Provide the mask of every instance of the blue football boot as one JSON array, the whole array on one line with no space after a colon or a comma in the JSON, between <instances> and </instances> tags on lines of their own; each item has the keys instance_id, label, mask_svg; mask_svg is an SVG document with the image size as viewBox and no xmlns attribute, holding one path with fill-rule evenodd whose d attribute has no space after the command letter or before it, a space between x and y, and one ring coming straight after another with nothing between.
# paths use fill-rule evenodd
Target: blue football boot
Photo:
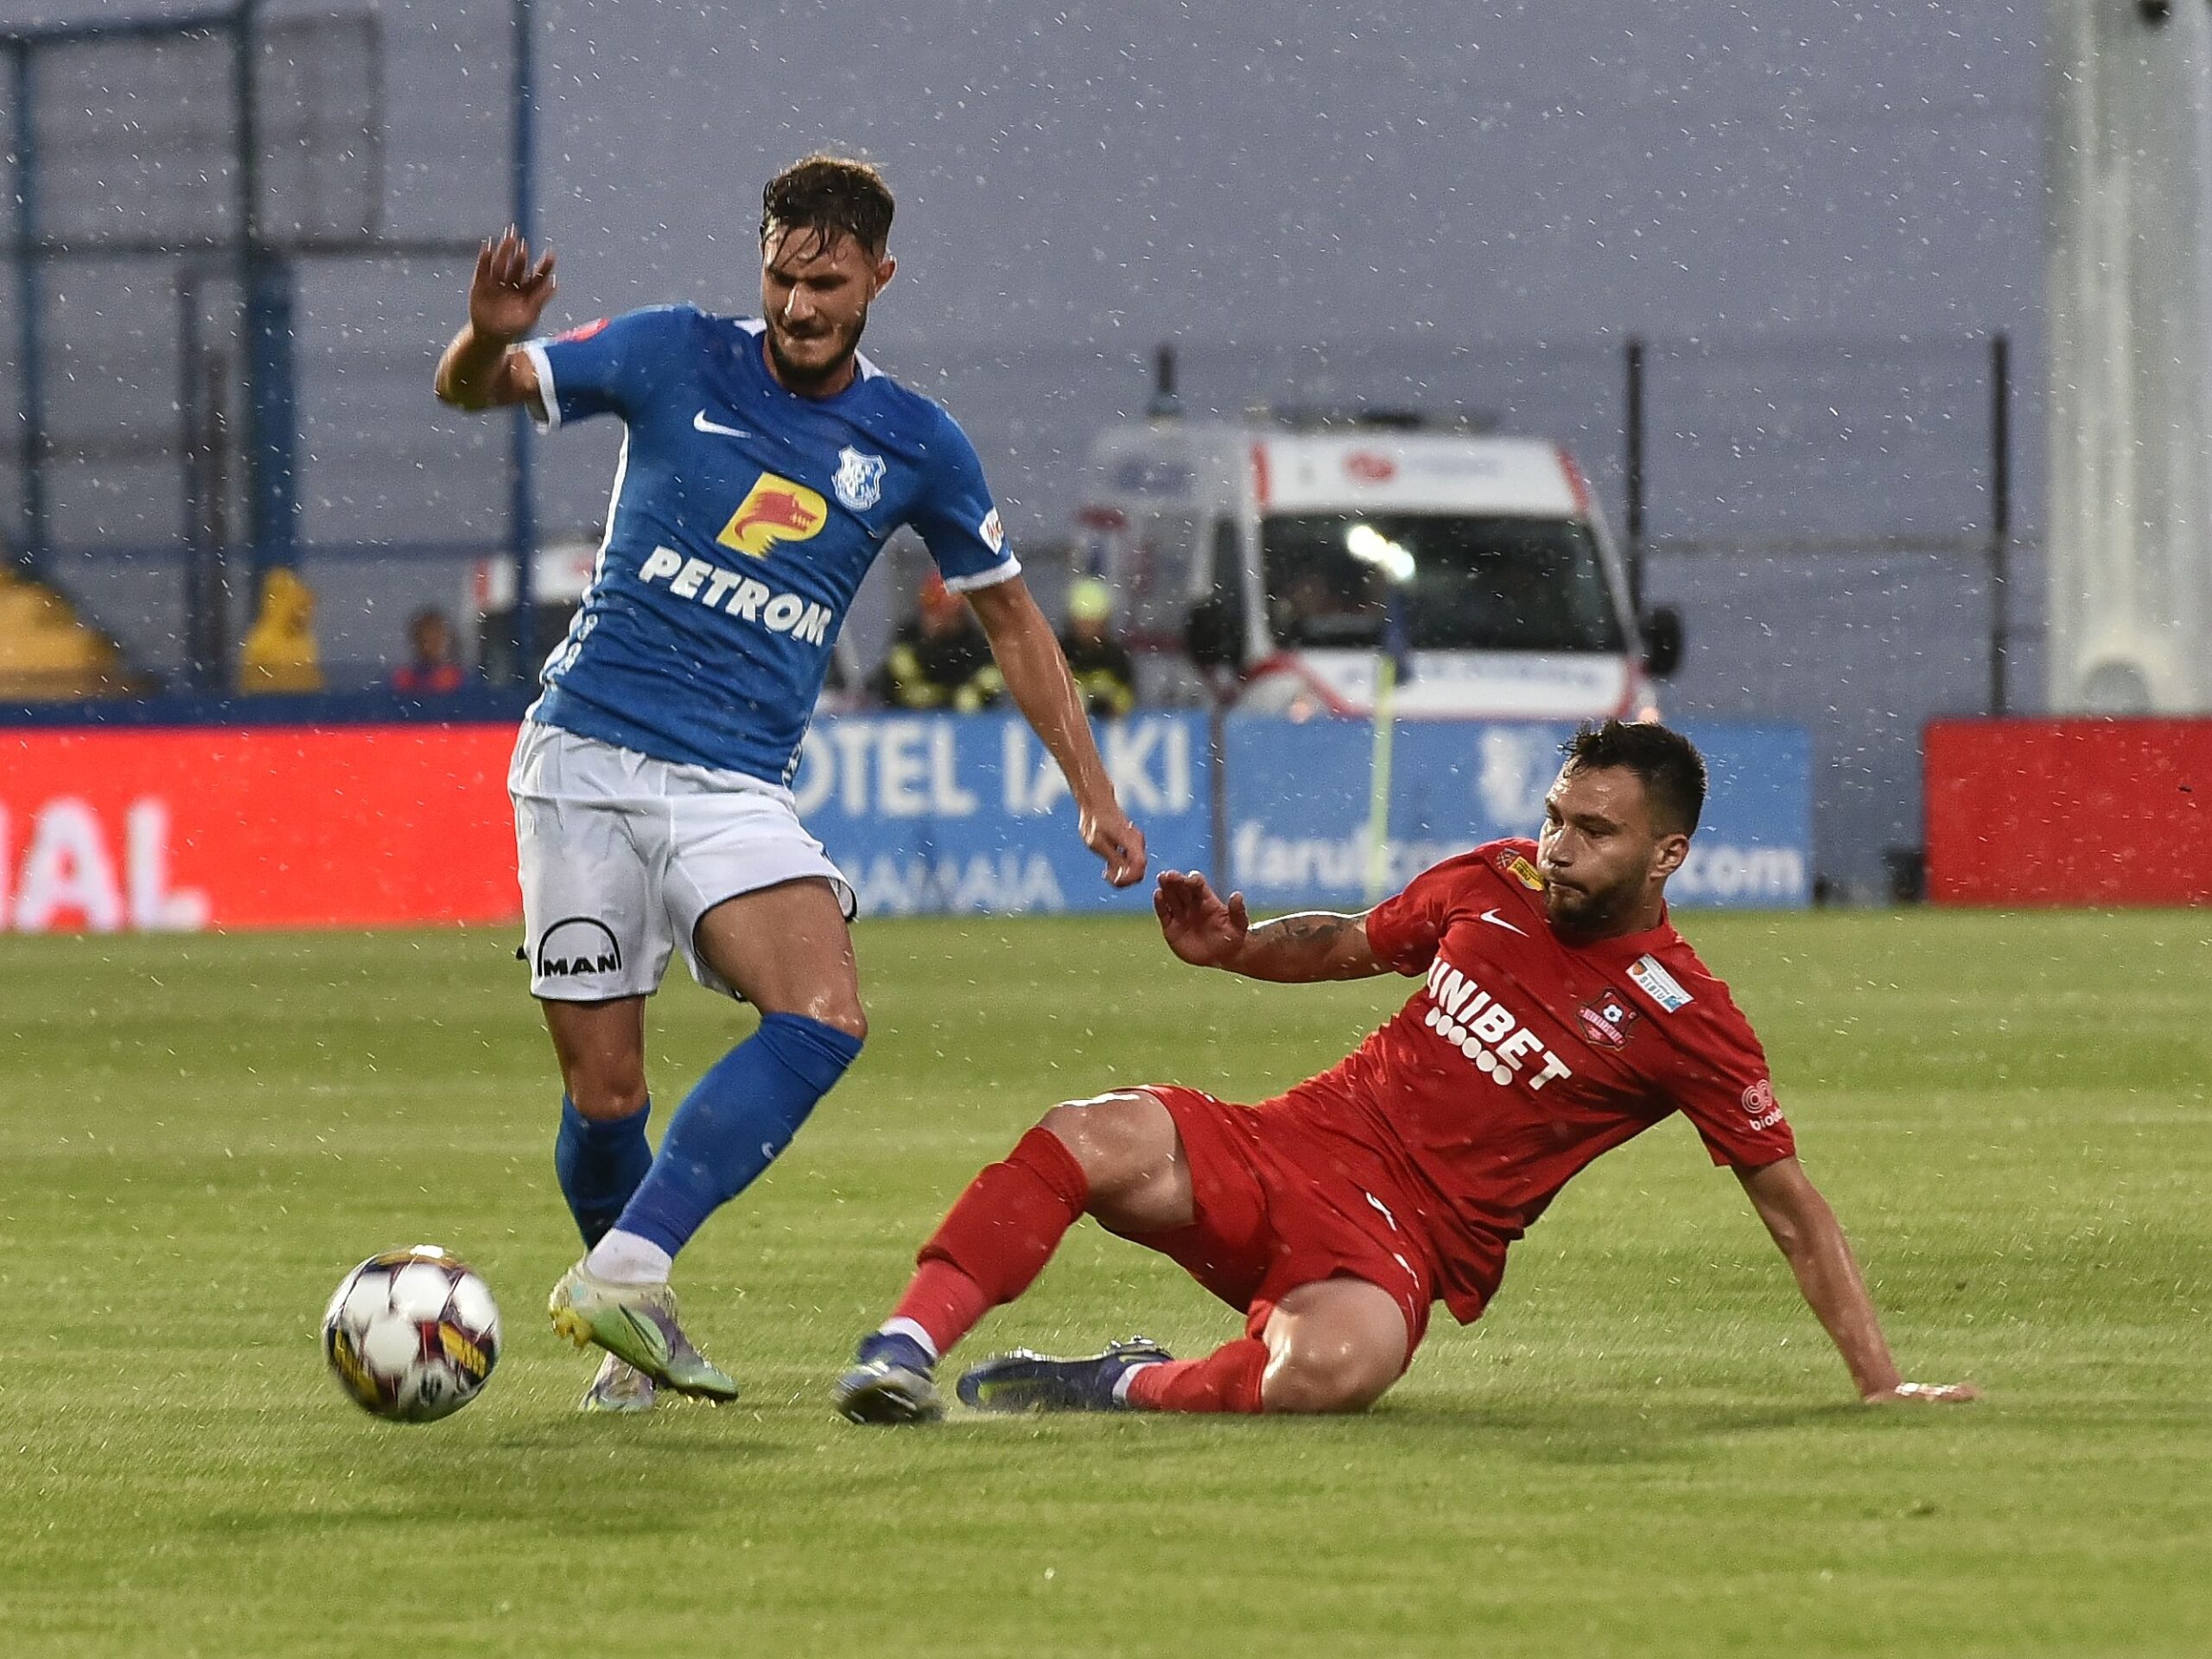
<instances>
[{"instance_id":1,"label":"blue football boot","mask_svg":"<svg viewBox=\"0 0 2212 1659\"><path fill-rule=\"evenodd\" d=\"M833 1398L839 1414L854 1423L894 1426L934 1421L944 1416L944 1402L933 1378L933 1362L924 1346L907 1335L877 1332L862 1339L852 1366L837 1380Z\"/></svg>"},{"instance_id":2,"label":"blue football boot","mask_svg":"<svg viewBox=\"0 0 2212 1659\"><path fill-rule=\"evenodd\" d=\"M991 1358L969 1370L958 1380L956 1394L963 1405L979 1411L1002 1413L1061 1411L1103 1412L1125 1408L1117 1388L1124 1376L1141 1366L1173 1360L1170 1352L1141 1336L1112 1344L1099 1355L1079 1358L1058 1358L1023 1350Z\"/></svg>"}]
</instances>

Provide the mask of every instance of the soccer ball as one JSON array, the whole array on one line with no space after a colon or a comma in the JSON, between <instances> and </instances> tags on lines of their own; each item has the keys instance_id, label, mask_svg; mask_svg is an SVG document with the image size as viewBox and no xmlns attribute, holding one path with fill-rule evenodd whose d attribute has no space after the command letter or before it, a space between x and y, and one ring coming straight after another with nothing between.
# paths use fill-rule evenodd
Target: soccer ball
<instances>
[{"instance_id":1,"label":"soccer ball","mask_svg":"<svg viewBox=\"0 0 2212 1659\"><path fill-rule=\"evenodd\" d=\"M479 1393L496 1364L500 1338L499 1313L486 1283L461 1261L435 1245L419 1245L373 1256L345 1276L331 1300L322 1322L322 1349L333 1374L349 1396L374 1416L418 1423L441 1419L460 1409Z\"/></svg>"}]
</instances>

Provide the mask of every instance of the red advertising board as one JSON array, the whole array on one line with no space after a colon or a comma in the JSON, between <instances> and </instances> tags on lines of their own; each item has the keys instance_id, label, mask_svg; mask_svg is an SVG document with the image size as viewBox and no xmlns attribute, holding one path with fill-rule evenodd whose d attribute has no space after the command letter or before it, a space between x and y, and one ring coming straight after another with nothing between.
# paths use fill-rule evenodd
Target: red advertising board
<instances>
[{"instance_id":1,"label":"red advertising board","mask_svg":"<svg viewBox=\"0 0 2212 1659\"><path fill-rule=\"evenodd\" d=\"M2148 906L2212 903L2212 720L1946 720L1929 724L1925 739L1925 807L1929 897L1940 903L1993 906Z\"/></svg>"},{"instance_id":2,"label":"red advertising board","mask_svg":"<svg viewBox=\"0 0 2212 1659\"><path fill-rule=\"evenodd\" d=\"M324 728L207 728L128 730L0 728L0 924L13 931L357 926L506 920L520 912L512 823L504 786L512 724L394 724Z\"/></svg>"}]
</instances>

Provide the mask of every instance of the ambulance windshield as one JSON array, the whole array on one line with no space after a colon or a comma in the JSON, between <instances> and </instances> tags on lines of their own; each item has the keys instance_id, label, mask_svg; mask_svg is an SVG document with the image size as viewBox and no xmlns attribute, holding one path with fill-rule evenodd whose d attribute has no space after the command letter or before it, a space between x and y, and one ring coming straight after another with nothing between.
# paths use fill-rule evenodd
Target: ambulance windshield
<instances>
[{"instance_id":1,"label":"ambulance windshield","mask_svg":"<svg viewBox=\"0 0 2212 1659\"><path fill-rule=\"evenodd\" d=\"M1384 513L1270 516L1262 522L1262 538L1270 632L1280 645L1294 648L1373 648L1382 643L1387 597L1394 582L1402 585L1409 645L1414 649L1619 653L1625 649L1621 621L1597 543L1586 525L1567 519Z\"/></svg>"}]
</instances>

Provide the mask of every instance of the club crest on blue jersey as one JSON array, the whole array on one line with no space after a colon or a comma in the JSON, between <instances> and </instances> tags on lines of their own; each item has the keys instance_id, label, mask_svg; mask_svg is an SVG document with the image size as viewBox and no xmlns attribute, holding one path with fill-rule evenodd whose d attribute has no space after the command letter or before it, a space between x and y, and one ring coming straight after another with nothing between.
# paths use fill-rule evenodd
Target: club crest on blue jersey
<instances>
[{"instance_id":1,"label":"club crest on blue jersey","mask_svg":"<svg viewBox=\"0 0 2212 1659\"><path fill-rule=\"evenodd\" d=\"M840 502L853 512L863 512L875 505L880 498L887 462L882 456L866 454L850 446L839 451L839 467L833 480L833 488Z\"/></svg>"}]
</instances>

